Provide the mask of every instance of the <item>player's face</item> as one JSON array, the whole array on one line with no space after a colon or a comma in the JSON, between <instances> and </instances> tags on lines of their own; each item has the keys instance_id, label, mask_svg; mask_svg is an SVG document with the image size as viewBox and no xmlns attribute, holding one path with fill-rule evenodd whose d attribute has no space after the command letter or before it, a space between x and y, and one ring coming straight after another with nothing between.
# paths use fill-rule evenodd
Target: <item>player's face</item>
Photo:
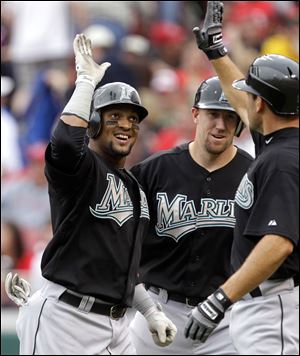
<instances>
[{"instance_id":1,"label":"player's face","mask_svg":"<svg viewBox=\"0 0 300 356\"><path fill-rule=\"evenodd\" d=\"M117 158L121 158L127 156L130 152L137 139L139 128L139 116L132 106L121 104L113 106L102 112L101 119L102 120L101 133L98 139L98 144L101 151L110 156Z\"/></svg>"},{"instance_id":2,"label":"player's face","mask_svg":"<svg viewBox=\"0 0 300 356\"><path fill-rule=\"evenodd\" d=\"M207 152L214 154L219 154L223 152L232 145L233 140L235 131L239 120L237 115L233 112L224 110L206 109L193 109L194 118L197 125L196 136L196 140L204 147Z\"/></svg>"}]
</instances>

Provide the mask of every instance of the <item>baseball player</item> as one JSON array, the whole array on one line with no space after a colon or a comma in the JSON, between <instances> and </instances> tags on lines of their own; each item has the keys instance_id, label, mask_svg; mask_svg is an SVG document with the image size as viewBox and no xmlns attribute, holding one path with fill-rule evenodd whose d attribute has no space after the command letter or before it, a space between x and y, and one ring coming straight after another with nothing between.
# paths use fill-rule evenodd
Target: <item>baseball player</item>
<instances>
[{"instance_id":1,"label":"baseball player","mask_svg":"<svg viewBox=\"0 0 300 356\"><path fill-rule=\"evenodd\" d=\"M204 81L197 91L191 112L196 128L194 141L157 154L134 166L131 170L142 186L147 196L150 214L150 227L143 246L140 273L140 278L153 298L162 304L166 315L172 319L178 329L175 341L163 350L165 354L234 355L235 351L229 336L228 323L230 311L226 312L226 317L215 331L213 336L207 344L185 339L183 331L192 308L207 297L221 283L227 279L230 273L230 256L235 220L233 206L235 193L239 183L253 159L245 152L232 144L234 136L240 134L243 124L224 96L218 78L214 76ZM147 325L138 313L131 324L133 341L139 354L161 354L161 349L152 343L146 332Z\"/></svg>"},{"instance_id":2,"label":"baseball player","mask_svg":"<svg viewBox=\"0 0 300 356\"><path fill-rule=\"evenodd\" d=\"M145 195L134 177L124 169L125 160L136 140L140 123L149 113L142 105L137 90L124 83L109 83L95 90L110 63L96 64L92 58L91 43L84 35L77 35L74 40L77 77L75 90L64 110L46 151L46 165L45 172L48 182L54 236L45 249L41 264L44 286L29 298L28 288L22 279L7 275L6 288L9 296L21 305L16 327L20 343L20 354L55 355L135 354L135 350L129 337L128 322L125 313L128 307L134 306L146 319L154 341L161 346L167 346L175 338L176 328L149 296L142 284L136 285L142 240L149 221L149 213ZM86 139L87 130L90 140L87 146Z\"/></svg>"},{"instance_id":3,"label":"baseball player","mask_svg":"<svg viewBox=\"0 0 300 356\"><path fill-rule=\"evenodd\" d=\"M244 80L243 75L227 56L227 51L222 42L222 3L215 1L209 1L203 29L195 28L194 30L199 48L205 52L213 65L221 81L226 97L246 124L257 132L254 139L260 138L259 154L240 183L235 198L235 208L236 224L231 259L233 270L232 276L218 287L206 300L194 308L185 329L185 335L190 338L210 342L208 337L222 320L227 309L233 304L230 325L230 333L235 347L239 354L261 355L299 355L299 257L297 251L299 244L299 64L289 58L276 54L265 55L254 60Z\"/></svg>"}]
</instances>

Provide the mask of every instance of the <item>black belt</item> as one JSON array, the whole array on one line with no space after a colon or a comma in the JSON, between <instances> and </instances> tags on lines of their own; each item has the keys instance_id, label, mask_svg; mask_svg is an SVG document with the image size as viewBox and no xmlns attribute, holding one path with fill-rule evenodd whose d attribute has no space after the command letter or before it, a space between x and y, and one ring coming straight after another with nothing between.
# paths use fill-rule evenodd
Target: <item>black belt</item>
<instances>
[{"instance_id":1,"label":"black belt","mask_svg":"<svg viewBox=\"0 0 300 356\"><path fill-rule=\"evenodd\" d=\"M186 305L194 307L196 306L200 303L204 301L207 298L203 297L186 297L178 294L172 293L171 293L167 291L168 297L168 299L178 302L188 304ZM145 287L148 290L158 295L159 295L160 291L161 288L146 284Z\"/></svg>"},{"instance_id":2,"label":"black belt","mask_svg":"<svg viewBox=\"0 0 300 356\"><path fill-rule=\"evenodd\" d=\"M262 293L259 287L257 287L249 293L253 298L256 297L262 296ZM299 285L299 276L293 276L294 286L295 287Z\"/></svg>"},{"instance_id":3,"label":"black belt","mask_svg":"<svg viewBox=\"0 0 300 356\"><path fill-rule=\"evenodd\" d=\"M98 314L109 316L113 319L118 319L124 316L127 308L119 305L106 304L105 302L101 302L96 299L92 297L86 296L79 296L79 294L71 291L66 290L58 299L63 302L73 306L84 312L92 312Z\"/></svg>"}]
</instances>

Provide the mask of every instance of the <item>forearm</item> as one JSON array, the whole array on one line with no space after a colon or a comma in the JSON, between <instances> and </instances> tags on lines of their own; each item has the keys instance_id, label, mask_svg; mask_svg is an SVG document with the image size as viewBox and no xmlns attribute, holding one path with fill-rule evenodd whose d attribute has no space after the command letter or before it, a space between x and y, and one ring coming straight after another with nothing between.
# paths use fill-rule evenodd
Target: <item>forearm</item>
<instances>
[{"instance_id":1,"label":"forearm","mask_svg":"<svg viewBox=\"0 0 300 356\"><path fill-rule=\"evenodd\" d=\"M143 284L139 283L141 284L136 285L135 290L133 301L133 307L142 314L145 315L150 309L155 308L155 304L154 302L147 292Z\"/></svg>"},{"instance_id":2,"label":"forearm","mask_svg":"<svg viewBox=\"0 0 300 356\"><path fill-rule=\"evenodd\" d=\"M227 54L226 56L210 61L215 70L217 75L220 79L222 88L227 99L233 108L237 111L245 125L248 126L249 124L248 116L246 108L247 108L247 93L237 90L232 87L233 80L238 80L244 78L244 75L235 64L234 64Z\"/></svg>"},{"instance_id":3,"label":"forearm","mask_svg":"<svg viewBox=\"0 0 300 356\"><path fill-rule=\"evenodd\" d=\"M292 252L294 247L291 241L280 236L274 235L265 235L255 247L247 258L244 263L221 287L225 293L232 302L235 302L251 291L268 278L278 269L283 262Z\"/></svg>"},{"instance_id":4,"label":"forearm","mask_svg":"<svg viewBox=\"0 0 300 356\"><path fill-rule=\"evenodd\" d=\"M62 121L71 126L74 126L87 128L90 114L90 109L94 91L94 86L91 84L86 82L82 82L78 81L76 85L75 89L69 101L63 111L61 118Z\"/></svg>"}]
</instances>

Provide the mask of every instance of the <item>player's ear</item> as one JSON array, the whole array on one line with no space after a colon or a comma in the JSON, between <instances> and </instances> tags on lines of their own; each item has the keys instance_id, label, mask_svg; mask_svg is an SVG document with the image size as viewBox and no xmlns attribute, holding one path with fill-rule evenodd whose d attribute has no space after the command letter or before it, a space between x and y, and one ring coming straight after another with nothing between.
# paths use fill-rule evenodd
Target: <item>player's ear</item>
<instances>
[{"instance_id":1,"label":"player's ear","mask_svg":"<svg viewBox=\"0 0 300 356\"><path fill-rule=\"evenodd\" d=\"M258 96L255 99L255 108L257 113L262 112L264 109L266 104L262 98Z\"/></svg>"},{"instance_id":2,"label":"player's ear","mask_svg":"<svg viewBox=\"0 0 300 356\"><path fill-rule=\"evenodd\" d=\"M199 114L198 116L199 112L199 109L198 109L194 107L191 109L192 113L193 120L195 124L198 124L199 120Z\"/></svg>"}]
</instances>

